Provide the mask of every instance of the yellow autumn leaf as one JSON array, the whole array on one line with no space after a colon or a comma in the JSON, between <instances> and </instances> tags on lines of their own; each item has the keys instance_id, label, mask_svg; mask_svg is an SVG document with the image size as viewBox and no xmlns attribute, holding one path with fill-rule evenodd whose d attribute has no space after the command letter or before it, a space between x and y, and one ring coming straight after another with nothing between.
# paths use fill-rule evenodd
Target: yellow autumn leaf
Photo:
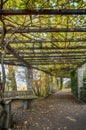
<instances>
[{"instance_id":1,"label":"yellow autumn leaf","mask_svg":"<svg viewBox=\"0 0 86 130\"><path fill-rule=\"evenodd\" d=\"M26 121L24 121L24 125L25 125L29 122Z\"/></svg>"}]
</instances>

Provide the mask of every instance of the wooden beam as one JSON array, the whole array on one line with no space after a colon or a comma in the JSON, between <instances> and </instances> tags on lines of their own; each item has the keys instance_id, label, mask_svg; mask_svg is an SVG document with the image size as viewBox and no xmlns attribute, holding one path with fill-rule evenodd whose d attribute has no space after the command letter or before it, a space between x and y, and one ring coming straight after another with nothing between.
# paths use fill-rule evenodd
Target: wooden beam
<instances>
[{"instance_id":1,"label":"wooden beam","mask_svg":"<svg viewBox=\"0 0 86 130\"><path fill-rule=\"evenodd\" d=\"M69 64L76 65L80 63L78 62L73 62L69 63L71 62L64 63L60 61L56 63L48 62L47 64L44 62L45 63L41 62L43 63L39 62L36 62L32 64L35 65L40 65L45 66L50 65L54 65L57 64L55 65L59 64L60 65L67 64L71 65ZM12 61L6 60L5 59L4 64L10 65L21 66L25 66L26 67L26 65L25 65L21 62L17 61Z\"/></svg>"},{"instance_id":2,"label":"wooden beam","mask_svg":"<svg viewBox=\"0 0 86 130\"><path fill-rule=\"evenodd\" d=\"M10 65L19 66L27 67L22 63L13 61L4 61L5 66L6 65Z\"/></svg>"},{"instance_id":3,"label":"wooden beam","mask_svg":"<svg viewBox=\"0 0 86 130\"><path fill-rule=\"evenodd\" d=\"M14 10L9 9L11 10L7 9L8 10L1 10L0 8L0 15L7 15L5 16L10 15L86 15L86 9L31 9L17 10L18 9Z\"/></svg>"},{"instance_id":4,"label":"wooden beam","mask_svg":"<svg viewBox=\"0 0 86 130\"><path fill-rule=\"evenodd\" d=\"M14 49L9 45L6 47L10 53L14 55L15 58L18 58L19 61L23 62L23 64L30 68L31 68L31 64L30 64L22 58L21 57L18 53L16 53Z\"/></svg>"},{"instance_id":5,"label":"wooden beam","mask_svg":"<svg viewBox=\"0 0 86 130\"><path fill-rule=\"evenodd\" d=\"M60 49L62 50L67 49L65 50L77 49L81 49L79 50L84 49L86 49L86 46L84 45L74 45L76 46L72 46L64 47L66 46L62 47L57 46L55 47L36 47L32 48L34 47L30 47L24 46L26 47L20 47L14 46L13 48L17 50L17 49L20 50L52 50L50 51L55 50L59 50L57 49L61 50Z\"/></svg>"},{"instance_id":6,"label":"wooden beam","mask_svg":"<svg viewBox=\"0 0 86 130\"><path fill-rule=\"evenodd\" d=\"M86 32L86 28L81 28L77 27L79 28L42 28L36 29L38 28L34 29L29 29L31 28L27 29L18 29L14 28L14 30L10 29L11 30L6 30L6 34L7 32L9 34L14 32L17 33L43 33L56 32ZM4 33L2 32L4 31L0 30L0 34Z\"/></svg>"},{"instance_id":7,"label":"wooden beam","mask_svg":"<svg viewBox=\"0 0 86 130\"><path fill-rule=\"evenodd\" d=\"M33 52L35 53L26 51L24 52L25 51L21 52L17 52L21 55L29 55L33 56L37 55L44 56L53 55L54 56L60 54L58 55L62 55L66 54L71 55L71 54L76 55L80 54L81 55L85 55L86 54L86 50L80 50L82 51L76 50L67 50L67 52L65 48L64 52L57 50L56 52L55 50L53 51L47 52L49 51L43 52L44 51L40 52ZM8 51L7 54L10 54Z\"/></svg>"},{"instance_id":8,"label":"wooden beam","mask_svg":"<svg viewBox=\"0 0 86 130\"><path fill-rule=\"evenodd\" d=\"M52 68L49 69L54 72L57 70L58 72L59 69L62 70L72 70L76 68L72 67L68 66L69 67L62 67L57 69L52 69L54 68L50 69Z\"/></svg>"},{"instance_id":9,"label":"wooden beam","mask_svg":"<svg viewBox=\"0 0 86 130\"><path fill-rule=\"evenodd\" d=\"M51 42L49 43L56 42L86 42L86 38L78 38L74 39L58 39L46 40L40 39L42 40L15 40L10 42L8 42L12 44L13 42L13 44L16 43L46 43Z\"/></svg>"},{"instance_id":10,"label":"wooden beam","mask_svg":"<svg viewBox=\"0 0 86 130\"><path fill-rule=\"evenodd\" d=\"M75 59L74 59L74 58L69 58L71 57L67 58L66 57L64 58L59 58L59 57L56 59L51 59L53 58L45 59L39 59L41 60L37 59L30 59L26 58L28 59L24 58L25 62L26 61L28 60L32 66L34 62L34 64L38 62L39 62L43 63L42 62L48 63L49 62L54 64L55 63L59 63L59 62L63 63L68 62L66 63L70 62L70 63L74 62L74 63L77 62L80 62L84 60L84 58L76 58L78 59L75 58ZM10 58L12 59L8 58L3 59L6 61L10 61L8 62L13 61L18 62L18 59ZM74 60L76 59L77 61ZM24 64L23 61L22 63Z\"/></svg>"},{"instance_id":11,"label":"wooden beam","mask_svg":"<svg viewBox=\"0 0 86 130\"><path fill-rule=\"evenodd\" d=\"M62 57L86 57L86 54L78 54L80 55L74 54L68 54L70 55L66 54L60 54L62 55L59 54L54 56L52 55L48 55L50 56L46 55L34 56L29 56L31 55L24 56L23 54L22 58L32 58L30 59L36 58L34 59L39 58L49 58ZM11 55L6 55L5 58L13 58L15 56Z\"/></svg>"},{"instance_id":12,"label":"wooden beam","mask_svg":"<svg viewBox=\"0 0 86 130\"><path fill-rule=\"evenodd\" d=\"M39 62L32 62L31 65L32 63L32 68L35 69L37 69L38 64L39 65L43 66L41 65L47 65L45 66L50 65L62 65L66 64L71 65L69 64L74 65L80 65L78 64L82 62L76 62L72 61L74 62L66 61L66 63L61 61L58 61L54 63L55 62L47 62L43 61L45 62L41 62L37 61ZM18 61L6 60L5 59L4 63L11 64L15 65L13 64L17 65L26 66L26 67L28 66L24 64L19 62L18 64ZM34 66L35 66L35 67L34 68Z\"/></svg>"},{"instance_id":13,"label":"wooden beam","mask_svg":"<svg viewBox=\"0 0 86 130\"><path fill-rule=\"evenodd\" d=\"M56 59L54 60L61 58L59 59L63 58L64 60L64 58L69 59L85 59L86 58L86 54L84 55L82 54L81 56L80 54L78 55L73 54L75 55L69 55L66 54L62 55L54 55L56 56L51 55L47 56L48 55L44 56L46 55L42 56L44 55L40 56L32 56L26 55L28 56L25 55L24 57L24 55L20 57L30 60L28 59L33 60L49 60L52 59L50 60L54 59ZM14 59L14 56L12 55L7 55L6 54L5 59L7 58L10 59ZM16 58L15 57L15 59L16 59Z\"/></svg>"},{"instance_id":14,"label":"wooden beam","mask_svg":"<svg viewBox=\"0 0 86 130\"><path fill-rule=\"evenodd\" d=\"M18 58L19 61L23 63L26 67L32 69L30 68L35 69L36 69L40 71L42 71L46 73L51 74L51 73L36 67L32 67L32 65L21 57L18 53L16 53L14 49L9 45L6 46L8 47L6 47L11 54L12 54L17 58ZM12 61L13 61L13 60L12 59Z\"/></svg>"}]
</instances>

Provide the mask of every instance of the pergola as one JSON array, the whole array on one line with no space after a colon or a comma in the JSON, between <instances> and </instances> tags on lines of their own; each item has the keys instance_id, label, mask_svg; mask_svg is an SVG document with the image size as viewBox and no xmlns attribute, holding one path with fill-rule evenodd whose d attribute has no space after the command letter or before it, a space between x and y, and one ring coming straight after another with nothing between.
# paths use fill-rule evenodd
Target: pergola
<instances>
[{"instance_id":1,"label":"pergola","mask_svg":"<svg viewBox=\"0 0 86 130\"><path fill-rule=\"evenodd\" d=\"M62 0L63 1L57 0L37 0L33 1L29 0L26 0L27 2L20 0L13 0L13 4L10 0L1 0L0 9L0 52L1 58L4 54L4 58L3 63L8 65L25 66L29 68L41 70L55 76L59 75L60 71L66 72L68 74L72 70L76 69L81 66L86 62L86 8L86 1L82 0L82 2L77 1L70 0L72 1L66 0L68 1ZM1 63L1 59L0 57L0 61Z\"/></svg>"}]
</instances>

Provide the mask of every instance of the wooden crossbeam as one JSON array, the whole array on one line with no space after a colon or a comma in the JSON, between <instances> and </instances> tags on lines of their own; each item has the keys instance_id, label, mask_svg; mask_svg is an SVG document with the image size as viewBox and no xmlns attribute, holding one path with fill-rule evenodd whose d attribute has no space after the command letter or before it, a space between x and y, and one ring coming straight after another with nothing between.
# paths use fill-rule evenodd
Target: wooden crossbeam
<instances>
[{"instance_id":1,"label":"wooden crossbeam","mask_svg":"<svg viewBox=\"0 0 86 130\"><path fill-rule=\"evenodd\" d=\"M68 71L76 69L76 67L69 67L71 66L63 67L61 65L61 68L51 68L50 66L49 70L52 72L58 73L58 70L65 70L63 71L68 70ZM45 66L45 65L42 67L46 69Z\"/></svg>"},{"instance_id":2,"label":"wooden crossbeam","mask_svg":"<svg viewBox=\"0 0 86 130\"><path fill-rule=\"evenodd\" d=\"M86 49L86 46L84 45L76 45L74 46L70 46L66 47L68 46L64 47L66 46L62 47L57 46L55 47L26 47L28 46L22 47L15 46L12 48L16 49L21 50L52 50L50 51L54 50L56 50L60 49L58 50L63 49L69 50L72 49L81 49L79 50L84 49Z\"/></svg>"},{"instance_id":3,"label":"wooden crossbeam","mask_svg":"<svg viewBox=\"0 0 86 130\"><path fill-rule=\"evenodd\" d=\"M22 63L14 62L4 61L5 66L6 65L10 65L19 66L27 67Z\"/></svg>"},{"instance_id":4,"label":"wooden crossbeam","mask_svg":"<svg viewBox=\"0 0 86 130\"><path fill-rule=\"evenodd\" d=\"M75 55L71 54L67 55L69 54L63 54L65 55L54 55L56 56L51 55L47 56L47 55L42 56L44 55L38 56L31 56L27 55L26 57L26 55L20 56L23 58L30 59L34 60L32 59L36 60L35 59L41 60L42 59L47 60L45 59L49 60L47 59L54 59L63 58L67 58L74 59L72 58L76 59L80 58L78 59L82 58L86 58L86 53L85 55L81 54L83 55L78 54L80 55L73 54ZM5 58L14 59L14 56L12 55L6 55Z\"/></svg>"},{"instance_id":5,"label":"wooden crossbeam","mask_svg":"<svg viewBox=\"0 0 86 130\"><path fill-rule=\"evenodd\" d=\"M31 62L32 66L33 67L31 68L37 69L36 65L37 66L38 65L47 65L45 66L50 65L58 65L59 63L59 65L63 64L61 65L66 64L68 64L71 65L69 64L73 65L77 65L82 62L78 61L80 62L75 61L77 62L71 61L72 62L68 61L64 62L60 61L54 62L47 62L43 61L45 62L41 62L37 61L39 62ZM11 64L12 66L12 64L26 66L27 68L27 65L26 65L21 62L21 63L17 61L9 60L5 60L4 63ZM34 64L35 66L35 68L33 66Z\"/></svg>"},{"instance_id":6,"label":"wooden crossbeam","mask_svg":"<svg viewBox=\"0 0 86 130\"><path fill-rule=\"evenodd\" d=\"M28 67L31 68L31 65L26 61L22 58L21 59L21 55L20 57L19 54L15 52L15 50L9 45L6 47L10 53L14 55L14 57L18 58L19 62L20 61Z\"/></svg>"},{"instance_id":7,"label":"wooden crossbeam","mask_svg":"<svg viewBox=\"0 0 86 130\"><path fill-rule=\"evenodd\" d=\"M86 38L75 38L71 39L58 39L46 40L40 39L42 40L15 40L10 42L8 42L12 44L13 42L13 44L16 43L46 43L51 42L49 43L56 42L86 42Z\"/></svg>"},{"instance_id":8,"label":"wooden crossbeam","mask_svg":"<svg viewBox=\"0 0 86 130\"><path fill-rule=\"evenodd\" d=\"M86 32L86 28L80 28L82 27L78 28L80 27L76 28L42 28L36 29L38 28L34 29L29 29L31 28L27 29L17 29L11 30L13 29L6 30L6 34L7 32L9 34L14 32L17 33L43 33L56 32ZM2 32L4 31L0 30L0 34L4 33Z\"/></svg>"},{"instance_id":9,"label":"wooden crossbeam","mask_svg":"<svg viewBox=\"0 0 86 130\"><path fill-rule=\"evenodd\" d=\"M83 58L79 58L81 57L76 58L72 57L74 58L68 57L56 57L58 58L53 59L55 58L51 59L27 59L29 58L25 59L24 57L24 60L29 61L32 66L33 62L35 65L35 62L46 62L46 63L50 62L55 63L61 60L62 62L66 61L64 62L69 61L70 62L76 60L77 61L81 61L85 59L86 59L85 57ZM14 62L18 61L17 62L19 61L15 59L8 59L6 58L3 60L7 61L11 62L9 61L16 61Z\"/></svg>"},{"instance_id":10,"label":"wooden crossbeam","mask_svg":"<svg viewBox=\"0 0 86 130\"><path fill-rule=\"evenodd\" d=\"M24 55L21 57L26 58L49 58L62 57L86 57L86 54L78 54L80 55L74 54L68 54L70 55L66 54L61 55L63 54L59 55L61 54L59 54L54 56L52 55L48 55L50 56L46 55L34 56L28 56L30 55L24 56ZM15 56L11 55L6 55L5 58L13 58Z\"/></svg>"},{"instance_id":11,"label":"wooden crossbeam","mask_svg":"<svg viewBox=\"0 0 86 130\"><path fill-rule=\"evenodd\" d=\"M6 45L8 46L6 47L11 54L13 54L15 58L17 58L21 63L22 61L22 65L23 63L27 68L32 69L30 68L36 69L42 71L51 75L51 73L36 67L32 67L31 63L30 63L25 60L17 53L15 51L10 45ZM12 59L12 61L13 61L13 60Z\"/></svg>"},{"instance_id":12,"label":"wooden crossbeam","mask_svg":"<svg viewBox=\"0 0 86 130\"><path fill-rule=\"evenodd\" d=\"M17 10L18 9L14 10L9 9L11 10L7 9L8 10L1 10L0 8L0 15L7 15L5 16L10 15L86 15L86 9L31 9Z\"/></svg>"},{"instance_id":13,"label":"wooden crossbeam","mask_svg":"<svg viewBox=\"0 0 86 130\"><path fill-rule=\"evenodd\" d=\"M27 67L25 65L20 63L21 64L18 63L16 64L12 62L5 62L4 60L4 64L7 65L9 65L20 66ZM64 68L62 67L59 69L64 70L69 70L67 71L72 70L76 67L69 67L71 66ZM44 70L46 73L46 69L45 66L46 68L46 64L41 65L43 66L42 70ZM50 66L53 64L48 64ZM40 64L39 66L41 66ZM55 71L54 69L53 71ZM60 65L61 65L61 64L60 63ZM48 71L47 72L48 74ZM44 68L44 69L43 69L43 68Z\"/></svg>"},{"instance_id":14,"label":"wooden crossbeam","mask_svg":"<svg viewBox=\"0 0 86 130\"><path fill-rule=\"evenodd\" d=\"M34 53L31 51L32 52L24 51L20 52L22 51L18 52L18 53L23 56L26 55L33 55L31 56L38 55L44 55L42 56L47 55L51 55L55 56L53 55L63 54L61 55L66 54L84 54L82 55L86 54L86 50L79 50L81 51L77 50L66 50L65 48L64 52L56 50L52 51L47 51L49 50L42 52L44 51L40 52L34 52ZM10 54L8 51L7 54Z\"/></svg>"},{"instance_id":15,"label":"wooden crossbeam","mask_svg":"<svg viewBox=\"0 0 86 130\"><path fill-rule=\"evenodd\" d=\"M47 56L46 60L45 58L30 58L26 57L28 58L24 57L22 57L26 60L27 60L31 61L29 60L33 61L37 61L38 59L39 63L41 61L45 61L45 63L47 59L48 61L55 60L53 61L58 60L64 60L64 59L68 60L77 59L75 60L82 59L80 60L85 59L86 59L86 55L85 57L67 57L61 56L63 57L54 57L56 58L53 57L52 59L52 56L50 60ZM14 58L10 57L6 57L5 59L11 60L9 59L16 60Z\"/></svg>"},{"instance_id":16,"label":"wooden crossbeam","mask_svg":"<svg viewBox=\"0 0 86 130\"><path fill-rule=\"evenodd\" d=\"M26 67L26 65L25 65L21 62L17 61L14 61L10 60L12 61L6 60L4 60L4 64L13 65L25 66ZM43 63L43 65L47 65L47 64L49 65L54 65L56 64L54 63L53 63L49 62L46 64L46 63L47 62ZM57 62L59 63L56 63L57 64L61 65L64 64L66 64L62 62ZM42 65L41 62L39 64L37 61L36 65ZM75 62L77 63L73 62L73 64L77 65L79 62ZM69 64L70 66L70 62L66 63ZM33 65L34 65L34 64L33 63Z\"/></svg>"}]
</instances>

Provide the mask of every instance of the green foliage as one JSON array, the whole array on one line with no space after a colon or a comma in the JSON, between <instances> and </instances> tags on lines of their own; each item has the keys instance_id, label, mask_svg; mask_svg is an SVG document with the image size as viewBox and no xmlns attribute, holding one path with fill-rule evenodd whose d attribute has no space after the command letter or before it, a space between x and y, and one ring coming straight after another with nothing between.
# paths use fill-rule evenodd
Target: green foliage
<instances>
[{"instance_id":1,"label":"green foliage","mask_svg":"<svg viewBox=\"0 0 86 130\"><path fill-rule=\"evenodd\" d=\"M14 30L19 29L20 31L19 27L21 27L21 29L26 29L28 26L28 29L39 28L65 28L67 27L72 28L76 27L76 25L81 27L84 26L85 26L85 16L79 15L81 16L76 17L72 15L70 17L68 16L60 16L62 15L54 16L41 15L35 16L34 15L30 16L31 15L23 16L14 15L9 17L7 15L6 18L8 20L5 20L6 26L6 30L10 30L12 29ZM71 1L61 0L55 1L57 0L7 0L7 1L4 6L4 9L15 9L40 8L53 8L53 7L57 9L64 8L76 8L82 6L80 7L84 7L86 3L86 2L75 1L69 0ZM43 56L43 53L48 52L52 52L55 50L49 50L44 49L42 50L42 47L53 47L56 49L59 47L64 47L75 46L78 44L76 43L81 44L77 42L73 43L71 42L69 46L69 42L56 42L40 43L42 44L35 42L35 45L34 43L30 44L24 43L26 44L21 43L15 44L10 44L12 48L17 48L18 52L19 53L27 50L20 49L20 47L22 48L26 47L27 48L31 47L34 49L32 50L28 49L27 52L33 52L33 53L35 57L35 53L40 52L41 52L40 56ZM77 35L77 38L81 37L82 39L85 38L85 33L83 32L81 36L80 32L71 33L67 32L67 36L65 32L58 32L60 33L54 32L50 32L52 33L29 33L20 35L20 34L15 35L15 39L16 39L16 35L19 40L24 40L33 39L31 40L43 39L47 40L54 39L71 39L74 37L75 39ZM60 64L55 60L55 65L51 65L52 63L51 61L51 63L49 67L43 68L43 70L46 70L55 76L68 75L69 70L65 74L64 69L68 67L71 68L71 67L76 68L76 65L72 65L72 63L68 64L67 65L67 61L64 57L63 59L61 59L63 64L62 65ZM8 35L11 41L12 39L12 38L11 34L7 34L7 37ZM58 51L62 53L64 50L64 52L68 51L66 49ZM35 47L41 48L41 49L36 50ZM52 57L53 56L57 56L57 54L52 54ZM51 56L50 54L45 55L48 56L46 57ZM8 61L13 59L11 59L7 58ZM33 60L31 59L28 61L30 62ZM0 26L2 27L2 25L0 22ZM40 66L41 69L44 66ZM47 60L48 59L45 59L45 63ZM63 72L62 70L61 68L63 68ZM26 57L25 60L27 60ZM53 61L54 59L51 60Z\"/></svg>"},{"instance_id":2,"label":"green foliage","mask_svg":"<svg viewBox=\"0 0 86 130\"><path fill-rule=\"evenodd\" d=\"M76 71L72 71L71 74L71 86L72 92L77 98L78 96L78 89L77 76L77 72ZM80 89L80 100L84 101L85 103L86 101L86 85L84 83L81 89L80 87L81 91ZM84 72L84 77L83 79L85 82L86 76Z\"/></svg>"},{"instance_id":3,"label":"green foliage","mask_svg":"<svg viewBox=\"0 0 86 130\"><path fill-rule=\"evenodd\" d=\"M81 88L80 95L80 99L85 102L86 102L86 64L84 67L85 69L84 69L83 82L83 87Z\"/></svg>"},{"instance_id":4,"label":"green foliage","mask_svg":"<svg viewBox=\"0 0 86 130\"><path fill-rule=\"evenodd\" d=\"M5 90L8 91L12 90L12 87L11 84L12 86L11 79L9 76L9 73L6 77L6 85Z\"/></svg>"},{"instance_id":5,"label":"green foliage","mask_svg":"<svg viewBox=\"0 0 86 130\"><path fill-rule=\"evenodd\" d=\"M41 97L45 97L49 95L50 91L50 85L49 87L50 79L49 78L45 73L44 78L36 80L33 81L33 90L35 94L36 95Z\"/></svg>"},{"instance_id":6,"label":"green foliage","mask_svg":"<svg viewBox=\"0 0 86 130\"><path fill-rule=\"evenodd\" d=\"M86 17L83 15L74 16L76 15L67 16L61 16L63 15L53 16L41 15L36 16L32 15L34 16L6 16L6 19L4 20L6 24L6 30L10 30L13 29L15 30L19 28L19 26L23 28L21 29L26 29L27 27L31 29L36 28L66 28L85 27L86 22ZM72 8L73 9L78 8L82 8L82 9L86 7L86 2L85 0L81 1L77 0L69 0L71 1L65 0L7 0L7 1L4 6L4 9L15 9L40 8L53 8L60 9L64 8L68 9ZM18 48L20 47L24 48L25 47L30 48L28 47L33 47L33 50L28 49L26 52L33 52L34 56L36 55L35 52L41 52L40 56L43 56L43 52L44 53L47 51L42 49L42 47L53 47L59 52L67 52L66 48L70 46L82 45L80 44L82 43L78 42L54 42L42 43L40 44L36 42L32 44L26 43L25 44L21 43L15 44L17 45L10 44L12 48L18 49L18 53L26 51ZM76 32L72 33L66 32L68 33L62 32L57 32L59 33L53 32L51 33L30 33L21 35L19 34L15 35L15 40L17 35L18 38L19 36L19 40L24 40L33 39L31 40L37 39L43 39L47 40L54 39L70 39L74 38L75 39L80 38L82 39L86 37L86 33L84 32ZM53 65L49 64L51 65L47 67L46 68L47 64L43 69L41 65L42 70L46 70L55 76L66 76L71 72L69 71L64 71L65 68L74 68L78 67L70 62L70 64L67 64L67 59L63 58L64 59L61 59L63 64L62 65L58 63L55 59L55 65ZM47 77L45 79L41 79L40 81L35 82L34 92L40 96L44 95L42 96L48 95L49 91L49 78L48 80ZM77 92L78 91L77 86L77 79L76 72L72 70L71 75L72 82L71 85L72 91L76 96L78 95ZM8 41L12 40L12 38L11 34L7 34L6 36L11 39ZM63 50L59 50L58 47L65 47L65 49ZM0 27L2 30L2 22L0 22ZM14 82L16 81L12 81L12 85L14 85L13 88L15 87ZM41 49L37 50L34 48L37 47L41 48ZM48 48L48 52L54 52L53 50L49 50ZM12 60L14 59L8 58L7 61ZM47 54L46 57L51 56L50 54ZM53 57L58 55L56 55L56 54L52 54ZM10 86L10 81L13 79L9 79L9 84ZM27 61L30 62L33 60L31 59ZM86 79L86 75L85 73L84 79ZM45 62L49 59L47 58L46 58ZM80 63L82 60L81 58L81 60L79 59ZM78 54L75 56L79 56ZM27 60L26 57L25 60ZM37 60L36 58L35 62ZM30 55L25 55L28 56ZM54 60L53 58L52 61ZM62 89L62 84L61 87ZM62 69L63 67L63 71Z\"/></svg>"},{"instance_id":7,"label":"green foliage","mask_svg":"<svg viewBox=\"0 0 86 130\"><path fill-rule=\"evenodd\" d=\"M86 81L86 69L84 70L83 81ZM86 67L85 66L85 68L86 68Z\"/></svg>"},{"instance_id":8,"label":"green foliage","mask_svg":"<svg viewBox=\"0 0 86 130\"><path fill-rule=\"evenodd\" d=\"M59 8L59 9L63 7L66 8L72 8L76 9L77 8L81 8L79 7L84 8L86 5L86 4L85 0L81 1L83 0L79 1L79 0L72 1L74 0L67 1L69 0L7 0L6 5L7 6L11 8L15 7L16 8L21 8L21 9L25 8L23 9L28 8Z\"/></svg>"},{"instance_id":9,"label":"green foliage","mask_svg":"<svg viewBox=\"0 0 86 130\"><path fill-rule=\"evenodd\" d=\"M7 76L6 87L6 89L11 90L17 90L17 86L15 76L15 74L13 66L8 66L9 72Z\"/></svg>"},{"instance_id":10,"label":"green foliage","mask_svg":"<svg viewBox=\"0 0 86 130\"><path fill-rule=\"evenodd\" d=\"M80 97L81 100L85 102L86 102L86 88L83 87L81 90Z\"/></svg>"}]
</instances>

